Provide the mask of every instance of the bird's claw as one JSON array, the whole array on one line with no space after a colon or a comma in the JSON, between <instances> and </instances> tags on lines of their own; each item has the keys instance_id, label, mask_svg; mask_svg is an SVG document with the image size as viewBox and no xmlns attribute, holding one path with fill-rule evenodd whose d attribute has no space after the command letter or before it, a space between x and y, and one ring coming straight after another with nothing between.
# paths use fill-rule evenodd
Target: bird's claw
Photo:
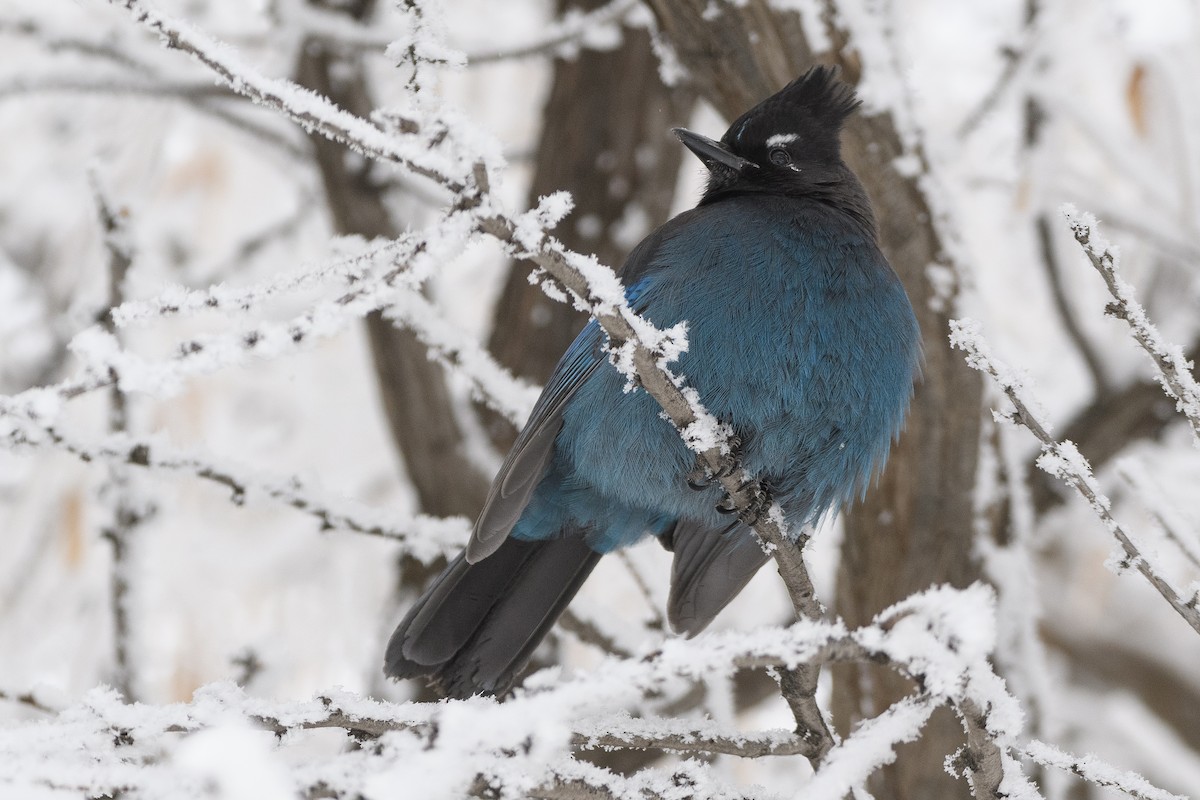
<instances>
[{"instance_id":1,"label":"bird's claw","mask_svg":"<svg viewBox=\"0 0 1200 800\"><path fill-rule=\"evenodd\" d=\"M693 491L702 491L717 482L735 473L740 468L741 454L740 450L742 441L737 435L732 435L729 441L730 453L728 458L724 458L719 468L715 472L710 470L702 456L697 455L693 468L686 476L687 484Z\"/></svg>"},{"instance_id":2,"label":"bird's claw","mask_svg":"<svg viewBox=\"0 0 1200 800\"><path fill-rule=\"evenodd\" d=\"M743 508L739 510L731 496L727 495L716 507L719 514L736 514L741 522L749 527L753 527L771 506L773 501L770 491L763 483L752 481L739 487L738 492L749 492L749 503Z\"/></svg>"}]
</instances>

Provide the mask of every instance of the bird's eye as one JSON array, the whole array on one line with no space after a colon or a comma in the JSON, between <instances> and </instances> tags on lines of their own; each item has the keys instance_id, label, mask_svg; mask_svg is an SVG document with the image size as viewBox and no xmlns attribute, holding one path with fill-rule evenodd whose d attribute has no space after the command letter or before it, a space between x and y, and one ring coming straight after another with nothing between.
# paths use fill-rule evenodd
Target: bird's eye
<instances>
[{"instance_id":1,"label":"bird's eye","mask_svg":"<svg viewBox=\"0 0 1200 800\"><path fill-rule=\"evenodd\" d=\"M792 158L789 152L783 148L772 148L769 153L769 160L774 164L778 166L786 166L791 164Z\"/></svg>"}]
</instances>

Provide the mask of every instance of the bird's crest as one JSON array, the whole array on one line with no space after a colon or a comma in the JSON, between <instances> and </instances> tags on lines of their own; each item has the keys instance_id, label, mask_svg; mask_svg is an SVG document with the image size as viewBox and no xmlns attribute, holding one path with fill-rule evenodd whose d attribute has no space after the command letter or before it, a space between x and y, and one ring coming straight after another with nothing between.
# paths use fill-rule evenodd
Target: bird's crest
<instances>
[{"instance_id":1,"label":"bird's crest","mask_svg":"<svg viewBox=\"0 0 1200 800\"><path fill-rule=\"evenodd\" d=\"M861 102L850 85L839 79L839 70L835 67L820 65L813 67L775 94L767 98L745 113L732 124L722 140L728 147L736 149L750 145L755 138L772 146L771 139L786 137L810 139L813 135L823 133L835 138L845 119L860 106Z\"/></svg>"}]
</instances>

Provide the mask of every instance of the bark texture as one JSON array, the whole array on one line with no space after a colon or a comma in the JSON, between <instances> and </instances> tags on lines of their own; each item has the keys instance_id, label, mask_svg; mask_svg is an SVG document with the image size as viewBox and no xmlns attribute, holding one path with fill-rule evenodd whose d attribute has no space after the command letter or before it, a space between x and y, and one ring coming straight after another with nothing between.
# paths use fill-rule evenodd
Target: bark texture
<instances>
[{"instance_id":1,"label":"bark texture","mask_svg":"<svg viewBox=\"0 0 1200 800\"><path fill-rule=\"evenodd\" d=\"M844 158L863 181L879 218L881 246L908 290L922 330L926 362L904 435L893 451L886 471L865 501L848 512L835 607L850 625L861 625L887 605L933 584L967 585L981 576L972 556L972 500L980 435L982 382L948 346L948 313L934 310L934 290L925 274L928 266L940 260L942 247L926 200L916 181L897 172L893 160L903 152L894 120L888 115L858 115L849 120L843 139ZM760 0L733 7L722 5L719 20L704 19L707 0L650 0L659 24L701 94L730 120L798 75L816 61L797 16L779 13ZM944 713L934 716L921 740L902 749L898 762L878 772L871 787L876 796L900 800L965 796L968 788L944 772L942 759L965 741L958 721ZM910 682L889 671L862 665L835 672L834 717L844 729L855 720L878 713L913 688ZM841 64L844 78L856 82L861 66L839 31L831 31L835 49L818 60Z\"/></svg>"},{"instance_id":2,"label":"bark texture","mask_svg":"<svg viewBox=\"0 0 1200 800\"><path fill-rule=\"evenodd\" d=\"M402 458L423 512L434 515L474 517L483 504L488 485L486 477L465 457L462 432L451 410L453 405L440 367L429 360L426 349L411 332L393 326L379 312L367 316L366 325L382 401L396 447ZM393 238L399 234L399 227L389 212L380 186L371 179L370 164L355 157L343 146L315 133L309 136L325 188L329 211L338 233ZM297 82L324 95L351 112L366 117L373 109L362 61L341 51L335 53L315 38L302 45L296 71ZM329 3L362 20L370 11L370 1L349 4Z\"/></svg>"}]
</instances>

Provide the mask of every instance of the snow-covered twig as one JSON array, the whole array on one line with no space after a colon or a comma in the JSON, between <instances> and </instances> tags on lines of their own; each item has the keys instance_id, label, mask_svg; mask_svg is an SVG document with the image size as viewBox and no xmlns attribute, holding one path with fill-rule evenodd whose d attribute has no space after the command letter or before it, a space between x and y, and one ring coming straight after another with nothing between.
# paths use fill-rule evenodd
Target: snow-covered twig
<instances>
[{"instance_id":1,"label":"snow-covered twig","mask_svg":"<svg viewBox=\"0 0 1200 800\"><path fill-rule=\"evenodd\" d=\"M110 568L110 603L113 617L114 683L123 696L130 700L137 699L134 660L131 655L132 631L130 594L134 577L130 549L137 530L154 511L152 505L137 500L126 464L109 462L107 482L100 492L111 504L111 521L103 530L103 536L111 544L112 560ZM110 308L119 305L124 295L125 279L132 264L133 252L129 239L127 211L113 206L100 184L99 176L94 171L90 176L91 187L101 226L108 259L108 301ZM109 408L108 431L113 434L126 434L129 429L128 398L114 385L109 391ZM115 336L115 327L109 318L102 323L109 334Z\"/></svg>"},{"instance_id":2,"label":"snow-covered twig","mask_svg":"<svg viewBox=\"0 0 1200 800\"><path fill-rule=\"evenodd\" d=\"M614 709L638 707L644 698L661 695L693 680L726 674L740 665L774 666L865 659L903 670L923 686L928 695L905 701L851 736L815 781L830 791L859 781L866 771L888 759L894 744L910 736L933 705L970 703L988 709L990 734L1008 744L1015 732L1011 702L987 661L994 642L982 620L993 614L991 592L978 586L967 590L933 589L886 610L868 626L852 631L835 622L801 622L789 629L726 633L666 642L661 651L639 659L608 659L596 669L569 677L551 669L536 675L506 702L481 697L442 703L388 703L337 691L306 701L273 701L253 697L231 683L201 688L189 704L127 704L112 690L93 690L80 703L39 724L37 736L23 736L20 721L0 741L0 779L7 763L22 763L21 779L39 786L60 780L95 796L123 787L130 792L186 777L175 755L194 737L209 735L208 742L232 739L258 748L257 763L272 763L273 753L304 741L298 734L310 730L337 728L356 738L378 740L368 747L338 748L305 757L305 768L292 777L300 790L323 784L328 797L356 797L368 785L380 788L389 775L435 781L443 795L484 794L488 786L501 796L570 797L589 786L597 797L745 796L715 783L703 767L688 767L683 774L645 770L624 779L571 758L576 748L637 746L688 753L728 753L749 757L807 751L802 737L781 731L740 732L723 725L614 715ZM58 743L66 733L89 742L89 748L63 748ZM256 738L248 726L277 734L267 739Z\"/></svg>"},{"instance_id":3,"label":"snow-covered twig","mask_svg":"<svg viewBox=\"0 0 1200 800\"><path fill-rule=\"evenodd\" d=\"M767 756L811 755L812 747L793 732L784 730L730 733L726 728L711 721L698 722L660 717L633 717L626 713L595 717L576 727L572 742L576 748L606 750L628 748L661 750L679 753L703 753L732 755L744 758L757 758Z\"/></svg>"},{"instance_id":4,"label":"snow-covered twig","mask_svg":"<svg viewBox=\"0 0 1200 800\"><path fill-rule=\"evenodd\" d=\"M1138 800L1186 800L1188 799L1156 787L1139 774L1114 767L1092 755L1076 756L1045 742L1034 740L1021 749L1021 753L1037 763L1070 772L1098 786L1115 789Z\"/></svg>"},{"instance_id":5,"label":"snow-covered twig","mask_svg":"<svg viewBox=\"0 0 1200 800\"><path fill-rule=\"evenodd\" d=\"M374 512L325 496L323 492L293 476L284 478L254 474L242 468L176 449L157 439L111 436L98 442L85 442L61 432L54 426L34 426L9 432L4 439L7 445L17 447L39 447L51 445L88 463L118 463L158 470L180 472L226 487L235 506L243 504L248 497L269 497L315 518L323 530L343 530L384 538L402 544L405 553L427 564L465 547L469 532L469 522L461 518L445 519L416 514L405 527L392 523L395 515L381 511Z\"/></svg>"},{"instance_id":6,"label":"snow-covered twig","mask_svg":"<svg viewBox=\"0 0 1200 800\"><path fill-rule=\"evenodd\" d=\"M774 796L755 789L745 790L729 786L715 779L706 766L696 761L686 761L669 769L646 769L627 777L583 761L569 760L551 767L549 779L536 786L521 790L523 795L535 800L661 800L702 797L712 800L764 800ZM487 789L476 796L494 797L498 788L502 797L508 773L503 771L499 781L489 782Z\"/></svg>"},{"instance_id":7,"label":"snow-covered twig","mask_svg":"<svg viewBox=\"0 0 1200 800\"><path fill-rule=\"evenodd\" d=\"M108 0L109 4L121 6L130 11L136 21L157 34L165 47L187 53L214 73L234 91L283 114L307 131L313 131L346 145L368 157L395 164L442 185L455 195L469 189L470 173L455 169L454 163L444 160L432 166L427 142L411 148L404 148L395 136L373 123L341 109L330 101L287 80L267 78L241 61L232 50L180 20L173 20L139 0Z\"/></svg>"},{"instance_id":8,"label":"snow-covered twig","mask_svg":"<svg viewBox=\"0 0 1200 800\"><path fill-rule=\"evenodd\" d=\"M64 401L119 383L123 391L171 391L183 377L207 373L263 355L276 356L341 332L353 321L388 304L401 281L418 282L420 274L409 275L416 259L425 254L430 240L411 234L363 255L374 264L382 263L388 269L376 279L358 281L352 289L334 300L323 302L285 323L264 323L236 334L193 339L181 343L178 354L166 363L150 363L120 349L112 336L99 327L86 330L72 340L72 349L88 365L82 374L59 383L0 398L0 415L14 416L39 425L52 424ZM201 297L212 303L216 293L188 293L184 290L183 297L191 304ZM127 320L143 312L136 311L117 315Z\"/></svg>"},{"instance_id":9,"label":"snow-covered twig","mask_svg":"<svg viewBox=\"0 0 1200 800\"><path fill-rule=\"evenodd\" d=\"M896 745L915 740L939 703L927 696L903 698L876 718L866 720L829 752L826 759L805 788L804 797L808 800L838 800L848 796L852 789L864 783L877 769L896 760Z\"/></svg>"},{"instance_id":10,"label":"snow-covered twig","mask_svg":"<svg viewBox=\"0 0 1200 800\"><path fill-rule=\"evenodd\" d=\"M977 322L969 319L951 320L950 340L953 346L964 351L968 365L992 377L1013 405L1015 412L999 416L1028 429L1040 442L1043 452L1036 462L1041 469L1061 479L1078 492L1117 540L1125 554L1124 567L1135 567L1186 622L1200 634L1200 595L1195 595L1186 601L1154 567L1137 546L1128 531L1112 516L1110 500L1100 489L1088 462L1071 441L1058 442L1049 432L1035 403L1028 400L1021 380L1005 365L993 356Z\"/></svg>"},{"instance_id":11,"label":"snow-covered twig","mask_svg":"<svg viewBox=\"0 0 1200 800\"><path fill-rule=\"evenodd\" d=\"M1178 517L1177 512L1163 495L1159 488L1139 463L1132 458L1123 458L1116 463L1116 471L1130 486L1139 498L1155 523L1160 527L1165 538L1174 544L1182 556L1195 568L1200 569L1200 543L1197 539L1195 530Z\"/></svg>"},{"instance_id":12,"label":"snow-covered twig","mask_svg":"<svg viewBox=\"0 0 1200 800\"><path fill-rule=\"evenodd\" d=\"M1133 337L1152 359L1159 373L1159 378L1167 394L1177 401L1177 408L1188 420L1196 437L1200 442L1200 387L1190 371L1191 367L1184 355L1181 347L1164 340L1136 298L1133 288L1121 278L1118 271L1116 250L1095 232L1097 221L1093 215L1079 211L1069 204L1061 207L1073 234L1092 264L1102 277L1114 300L1105 309L1105 314L1127 321Z\"/></svg>"},{"instance_id":13,"label":"snow-covered twig","mask_svg":"<svg viewBox=\"0 0 1200 800\"><path fill-rule=\"evenodd\" d=\"M113 319L122 327L160 317L204 311L245 312L255 310L284 293L298 291L329 281L344 281L354 288L332 301L323 301L285 325L263 324L254 329L184 342L179 349L185 357L207 350L225 353L220 360L225 367L239 362L264 346L277 356L279 346L288 347L305 342L307 330L324 337L337 333L368 311L384 309L386 318L413 331L428 349L430 354L467 379L476 395L515 424L522 425L536 401L538 389L517 378L501 365L472 337L445 319L441 312L421 295L417 285L421 274L410 273L411 258L424 247L409 236L319 268L291 276L273 278L239 288L217 285L200 291L174 287L150 299L122 304L111 311ZM371 275L381 264L392 264L384 275ZM278 332L285 327L290 333L291 345ZM169 362L164 371L174 369Z\"/></svg>"}]
</instances>

